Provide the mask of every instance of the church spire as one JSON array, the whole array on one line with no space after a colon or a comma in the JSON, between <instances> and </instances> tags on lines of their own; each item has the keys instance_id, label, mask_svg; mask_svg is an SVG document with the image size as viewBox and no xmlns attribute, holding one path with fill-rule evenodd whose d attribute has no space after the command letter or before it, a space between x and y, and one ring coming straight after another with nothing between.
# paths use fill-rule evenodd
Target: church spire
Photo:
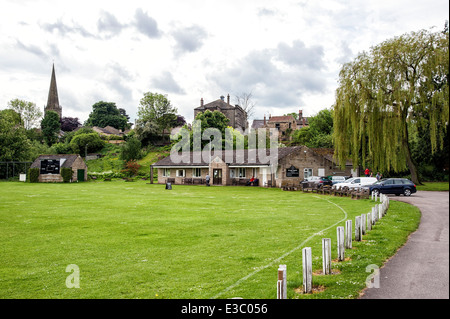
<instances>
[{"instance_id":1,"label":"church spire","mask_svg":"<svg viewBox=\"0 0 450 319\"><path fill-rule=\"evenodd\" d=\"M56 80L54 64L53 63L51 80L47 104L45 108L45 112L48 111L53 111L57 113L58 113L60 120L61 118L62 109L59 103L58 94Z\"/></svg>"}]
</instances>

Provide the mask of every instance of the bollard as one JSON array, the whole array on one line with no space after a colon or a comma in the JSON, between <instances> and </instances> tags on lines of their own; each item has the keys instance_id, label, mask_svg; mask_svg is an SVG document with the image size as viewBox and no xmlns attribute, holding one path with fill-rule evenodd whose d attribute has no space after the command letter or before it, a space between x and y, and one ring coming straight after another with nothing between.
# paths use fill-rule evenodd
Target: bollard
<instances>
[{"instance_id":1,"label":"bollard","mask_svg":"<svg viewBox=\"0 0 450 319\"><path fill-rule=\"evenodd\" d=\"M302 249L303 263L303 289L304 293L312 293L312 260L311 249L310 247L306 247Z\"/></svg>"},{"instance_id":2,"label":"bollard","mask_svg":"<svg viewBox=\"0 0 450 319\"><path fill-rule=\"evenodd\" d=\"M372 206L372 224L375 225L377 221L378 214L377 210L377 206L376 204L373 208Z\"/></svg>"},{"instance_id":3,"label":"bollard","mask_svg":"<svg viewBox=\"0 0 450 319\"><path fill-rule=\"evenodd\" d=\"M367 226L366 218L366 214L362 214L361 217L361 231L362 235L365 235L366 233L366 224Z\"/></svg>"},{"instance_id":4,"label":"bollard","mask_svg":"<svg viewBox=\"0 0 450 319\"><path fill-rule=\"evenodd\" d=\"M345 258L345 247L344 243L345 239L344 231L344 227L340 226L341 227L337 227L337 243L338 255L338 259L339 261L343 261Z\"/></svg>"},{"instance_id":5,"label":"bollard","mask_svg":"<svg viewBox=\"0 0 450 319\"><path fill-rule=\"evenodd\" d=\"M367 227L367 231L371 230L372 228L372 213L370 212L368 213L367 214L367 222L368 220Z\"/></svg>"},{"instance_id":6,"label":"bollard","mask_svg":"<svg viewBox=\"0 0 450 319\"><path fill-rule=\"evenodd\" d=\"M345 233L345 248L347 249L351 249L352 247L352 220L347 220L346 223L345 228L346 226Z\"/></svg>"},{"instance_id":7,"label":"bollard","mask_svg":"<svg viewBox=\"0 0 450 319\"><path fill-rule=\"evenodd\" d=\"M384 205L380 204L378 206L378 218L379 220L382 219L383 215L383 206Z\"/></svg>"},{"instance_id":8,"label":"bollard","mask_svg":"<svg viewBox=\"0 0 450 319\"><path fill-rule=\"evenodd\" d=\"M286 275L287 270L287 266L285 265L279 265L278 272L278 281L280 281L282 282L281 291L281 298L277 298L280 299L287 299L287 273Z\"/></svg>"},{"instance_id":9,"label":"bollard","mask_svg":"<svg viewBox=\"0 0 450 319\"><path fill-rule=\"evenodd\" d=\"M326 275L331 274L331 239L329 238L323 238L322 241L322 248L323 268L323 274Z\"/></svg>"},{"instance_id":10,"label":"bollard","mask_svg":"<svg viewBox=\"0 0 450 319\"><path fill-rule=\"evenodd\" d=\"M277 299L284 299L283 296L283 282L282 280L278 280L277 283Z\"/></svg>"},{"instance_id":11,"label":"bollard","mask_svg":"<svg viewBox=\"0 0 450 319\"><path fill-rule=\"evenodd\" d=\"M356 216L355 219L355 241L361 241L362 237L361 216Z\"/></svg>"}]
</instances>

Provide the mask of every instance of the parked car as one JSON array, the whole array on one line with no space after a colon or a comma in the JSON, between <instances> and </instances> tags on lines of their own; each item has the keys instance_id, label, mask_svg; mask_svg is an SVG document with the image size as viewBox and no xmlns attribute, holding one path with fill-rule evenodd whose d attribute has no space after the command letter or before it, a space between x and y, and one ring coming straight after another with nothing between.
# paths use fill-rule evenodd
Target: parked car
<instances>
[{"instance_id":1,"label":"parked car","mask_svg":"<svg viewBox=\"0 0 450 319\"><path fill-rule=\"evenodd\" d=\"M378 180L374 177L355 177L349 179L342 183L335 184L334 187L338 189L342 188L346 186L350 188L350 189L364 186L372 184L376 182Z\"/></svg>"},{"instance_id":2,"label":"parked car","mask_svg":"<svg viewBox=\"0 0 450 319\"><path fill-rule=\"evenodd\" d=\"M305 180L301 182L301 186L303 187L320 188L321 188L326 185L332 185L332 181L330 180L326 177L318 177L308 180L305 179Z\"/></svg>"},{"instance_id":3,"label":"parked car","mask_svg":"<svg viewBox=\"0 0 450 319\"><path fill-rule=\"evenodd\" d=\"M369 189L370 193L378 194L382 193L383 194L394 194L399 197L402 193L405 196L409 196L417 191L416 186L413 182L407 179L403 178L390 178L386 179L383 179L371 185L365 186Z\"/></svg>"},{"instance_id":4,"label":"parked car","mask_svg":"<svg viewBox=\"0 0 450 319\"><path fill-rule=\"evenodd\" d=\"M333 176L331 177L332 185L334 185L340 183L342 183L346 181L346 177L344 176Z\"/></svg>"}]
</instances>

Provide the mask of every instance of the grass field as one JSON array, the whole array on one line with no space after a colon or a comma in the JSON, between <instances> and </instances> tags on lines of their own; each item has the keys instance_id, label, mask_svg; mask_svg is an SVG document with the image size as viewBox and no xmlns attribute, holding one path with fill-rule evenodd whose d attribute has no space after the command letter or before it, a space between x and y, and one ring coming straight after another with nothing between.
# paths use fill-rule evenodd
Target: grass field
<instances>
[{"instance_id":1,"label":"grass field","mask_svg":"<svg viewBox=\"0 0 450 319\"><path fill-rule=\"evenodd\" d=\"M287 264L288 298L356 298L364 287L367 276L366 267L372 264L380 266L404 243L408 235L418 227L420 212L408 204L392 201L390 211L361 242L353 242L353 249L346 251L347 260L343 262L334 261L332 267L338 274L325 276L318 274L314 276L313 284L322 288L320 292L304 296L294 290L302 285L302 272L301 247L312 247L314 271L322 269L321 239L329 237L336 248L336 226L344 226L346 220L370 211L374 203L369 200L360 200L252 187L215 187L174 185L172 190L165 190L163 185L150 185L143 181L131 182L116 181L66 184L39 184L4 182L0 184L0 298L232 298L276 298L277 265ZM66 288L66 279L72 272L66 272L66 266L75 264L80 269L80 289ZM332 257L337 259L337 251L333 248Z\"/></svg>"}]
</instances>

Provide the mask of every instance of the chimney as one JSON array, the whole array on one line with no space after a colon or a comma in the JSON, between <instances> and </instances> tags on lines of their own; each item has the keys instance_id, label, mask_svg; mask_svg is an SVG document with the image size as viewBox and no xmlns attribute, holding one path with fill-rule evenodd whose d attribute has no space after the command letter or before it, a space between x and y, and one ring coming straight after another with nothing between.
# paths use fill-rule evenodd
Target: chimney
<instances>
[{"instance_id":1,"label":"chimney","mask_svg":"<svg viewBox=\"0 0 450 319\"><path fill-rule=\"evenodd\" d=\"M201 107L203 107L204 103L204 101L202 97L200 103L201 101Z\"/></svg>"},{"instance_id":2,"label":"chimney","mask_svg":"<svg viewBox=\"0 0 450 319\"><path fill-rule=\"evenodd\" d=\"M266 115L264 113L264 126L266 126Z\"/></svg>"},{"instance_id":3,"label":"chimney","mask_svg":"<svg viewBox=\"0 0 450 319\"><path fill-rule=\"evenodd\" d=\"M230 96L228 93L227 98L227 104L230 105Z\"/></svg>"},{"instance_id":4,"label":"chimney","mask_svg":"<svg viewBox=\"0 0 450 319\"><path fill-rule=\"evenodd\" d=\"M225 97L224 98L223 94L221 97L220 95L220 98L223 102Z\"/></svg>"},{"instance_id":5,"label":"chimney","mask_svg":"<svg viewBox=\"0 0 450 319\"><path fill-rule=\"evenodd\" d=\"M299 110L299 120L302 120L303 116L302 115L302 110Z\"/></svg>"}]
</instances>

